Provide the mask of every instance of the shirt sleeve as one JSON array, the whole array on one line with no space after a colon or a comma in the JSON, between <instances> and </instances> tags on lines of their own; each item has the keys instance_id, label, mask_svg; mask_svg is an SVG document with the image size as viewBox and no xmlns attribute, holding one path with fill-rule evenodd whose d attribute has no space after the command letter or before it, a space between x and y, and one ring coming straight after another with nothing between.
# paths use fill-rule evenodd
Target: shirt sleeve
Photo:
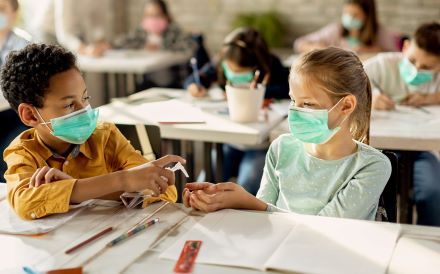
<instances>
[{"instance_id":1,"label":"shirt sleeve","mask_svg":"<svg viewBox=\"0 0 440 274\"><path fill-rule=\"evenodd\" d=\"M122 134L115 125L112 125L110 129L111 130L109 140L106 147L106 154L115 156L111 164L113 171L122 170L127 170L134 167L144 164L149 162L138 152L140 151L136 151L130 143ZM177 191L175 186L171 184L167 189L165 193L160 195L158 198L148 198L144 200L143 208L150 203L159 201L164 200L172 202L177 202ZM110 156L106 157L111 158Z\"/></svg>"},{"instance_id":2,"label":"shirt sleeve","mask_svg":"<svg viewBox=\"0 0 440 274\"><path fill-rule=\"evenodd\" d=\"M261 184L256 196L259 199L267 203L268 205L268 211L276 211L271 209L277 208L274 205L277 203L279 191L279 177L276 170L277 148L278 147L274 142L270 147L266 156L265 166L264 169Z\"/></svg>"},{"instance_id":3,"label":"shirt sleeve","mask_svg":"<svg viewBox=\"0 0 440 274\"><path fill-rule=\"evenodd\" d=\"M31 177L38 168L32 157L24 150L9 150L7 149L4 154L4 158L8 166L5 176L7 182L8 194L8 200L11 206L20 218L28 220L40 218L51 214L67 212L69 210L70 198L76 179L62 180L42 185L36 188L29 188L28 185Z\"/></svg>"},{"instance_id":4,"label":"shirt sleeve","mask_svg":"<svg viewBox=\"0 0 440 274\"><path fill-rule=\"evenodd\" d=\"M382 90L384 85L383 81L381 76L383 71L381 65L380 53L379 55L369 59L365 62L364 67L365 71L367 74L370 81L370 84L372 88L372 91L373 95L378 95L382 92L386 92Z\"/></svg>"},{"instance_id":5,"label":"shirt sleeve","mask_svg":"<svg viewBox=\"0 0 440 274\"><path fill-rule=\"evenodd\" d=\"M373 162L360 169L354 177L350 179L348 183L342 188L338 190L329 202L317 215L323 216L349 218L362 219L367 219L375 214L380 196L391 175L391 165L388 159L384 156L380 161Z\"/></svg>"},{"instance_id":6,"label":"shirt sleeve","mask_svg":"<svg viewBox=\"0 0 440 274\"><path fill-rule=\"evenodd\" d=\"M296 52L300 52L299 49L304 43L320 43L327 47L328 46L334 46L336 40L337 38L342 36L338 33L339 31L339 25L336 23L332 23L314 32L296 39L294 43L294 49Z\"/></svg>"}]
</instances>

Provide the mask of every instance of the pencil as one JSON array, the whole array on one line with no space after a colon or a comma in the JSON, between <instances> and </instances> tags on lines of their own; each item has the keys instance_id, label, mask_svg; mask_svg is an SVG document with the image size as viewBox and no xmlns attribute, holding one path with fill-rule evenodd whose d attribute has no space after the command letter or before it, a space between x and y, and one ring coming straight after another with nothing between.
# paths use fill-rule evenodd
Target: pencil
<instances>
[{"instance_id":1,"label":"pencil","mask_svg":"<svg viewBox=\"0 0 440 274\"><path fill-rule=\"evenodd\" d=\"M139 233L149 227L159 222L159 217L148 222L139 225L125 233L124 233L118 237L111 241L105 246L107 247L112 247L133 236Z\"/></svg>"},{"instance_id":2,"label":"pencil","mask_svg":"<svg viewBox=\"0 0 440 274\"><path fill-rule=\"evenodd\" d=\"M84 241L65 251L65 254L69 254L73 252L87 244L101 237L109 232L113 230L113 227L109 227L105 229L91 237Z\"/></svg>"}]
</instances>

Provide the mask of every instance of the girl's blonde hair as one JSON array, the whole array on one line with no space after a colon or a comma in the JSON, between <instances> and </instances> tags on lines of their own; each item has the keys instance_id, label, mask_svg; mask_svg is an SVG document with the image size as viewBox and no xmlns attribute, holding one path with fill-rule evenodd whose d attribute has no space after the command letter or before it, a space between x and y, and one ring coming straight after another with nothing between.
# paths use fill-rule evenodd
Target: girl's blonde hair
<instances>
[{"instance_id":1,"label":"girl's blonde hair","mask_svg":"<svg viewBox=\"0 0 440 274\"><path fill-rule=\"evenodd\" d=\"M296 75L301 75L320 85L332 99L333 103L337 103L343 97L351 94L355 96L357 100L356 107L350 119L350 131L354 139L368 144L369 140L369 130L371 111L372 93L369 79L363 68L362 64L358 57L352 52L333 47L330 47L325 49L312 51L302 56L292 67L290 75L290 79Z\"/></svg>"}]
</instances>

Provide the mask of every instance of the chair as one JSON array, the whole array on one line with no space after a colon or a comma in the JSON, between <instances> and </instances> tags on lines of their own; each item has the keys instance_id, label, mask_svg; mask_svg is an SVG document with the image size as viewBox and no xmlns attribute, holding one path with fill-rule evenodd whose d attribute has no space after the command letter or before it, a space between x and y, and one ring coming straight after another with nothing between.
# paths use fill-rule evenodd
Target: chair
<instances>
[{"instance_id":1,"label":"chair","mask_svg":"<svg viewBox=\"0 0 440 274\"><path fill-rule=\"evenodd\" d=\"M150 161L161 157L161 139L160 128L155 125L136 125L116 124L116 126L121 132L130 142L135 149L141 151L144 156Z\"/></svg>"},{"instance_id":2,"label":"chair","mask_svg":"<svg viewBox=\"0 0 440 274\"><path fill-rule=\"evenodd\" d=\"M389 151L381 151L390 160L392 169L391 175L380 197L378 210L376 216L376 220L382 221L393 222L397 222L397 192L399 172L398 157L396 153Z\"/></svg>"}]
</instances>

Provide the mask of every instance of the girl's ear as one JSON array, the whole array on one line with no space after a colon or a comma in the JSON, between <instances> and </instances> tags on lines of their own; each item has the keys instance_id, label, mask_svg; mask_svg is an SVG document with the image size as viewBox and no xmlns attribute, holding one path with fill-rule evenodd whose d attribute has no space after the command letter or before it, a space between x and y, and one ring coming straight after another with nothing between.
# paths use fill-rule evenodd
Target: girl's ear
<instances>
[{"instance_id":1,"label":"girl's ear","mask_svg":"<svg viewBox=\"0 0 440 274\"><path fill-rule=\"evenodd\" d=\"M40 125L40 121L35 112L36 112L35 108L29 104L25 103L21 103L18 107L18 114L22 122L27 126L32 127L36 127L39 123Z\"/></svg>"},{"instance_id":2,"label":"girl's ear","mask_svg":"<svg viewBox=\"0 0 440 274\"><path fill-rule=\"evenodd\" d=\"M350 94L351 95L347 95L342 101L342 106L341 111L345 114L350 114L355 110L357 103L357 99L354 95Z\"/></svg>"}]
</instances>

